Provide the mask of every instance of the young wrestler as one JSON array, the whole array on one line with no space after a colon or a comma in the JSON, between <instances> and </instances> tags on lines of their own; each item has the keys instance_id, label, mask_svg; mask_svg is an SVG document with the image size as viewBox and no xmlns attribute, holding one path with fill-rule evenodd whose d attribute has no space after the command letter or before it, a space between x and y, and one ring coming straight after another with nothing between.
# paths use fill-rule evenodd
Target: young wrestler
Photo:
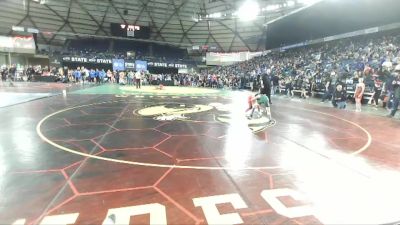
<instances>
[{"instance_id":1,"label":"young wrestler","mask_svg":"<svg viewBox=\"0 0 400 225\"><path fill-rule=\"evenodd\" d=\"M259 113L261 110L261 108L265 108L267 115L270 121L272 119L271 115L269 99L267 95L265 95L257 93L251 100L252 108L252 112L250 116L248 117L253 118L254 111L257 109Z\"/></svg>"},{"instance_id":2,"label":"young wrestler","mask_svg":"<svg viewBox=\"0 0 400 225\"><path fill-rule=\"evenodd\" d=\"M257 103L259 108L263 108L265 109L269 120L273 119L272 118L271 112L270 109L269 99L267 95L258 95L256 96L257 100Z\"/></svg>"},{"instance_id":3,"label":"young wrestler","mask_svg":"<svg viewBox=\"0 0 400 225\"><path fill-rule=\"evenodd\" d=\"M253 108L252 103L254 97L252 93L249 97L248 95L248 101L247 99L248 105L248 109L246 109L246 113L252 109Z\"/></svg>"}]
</instances>

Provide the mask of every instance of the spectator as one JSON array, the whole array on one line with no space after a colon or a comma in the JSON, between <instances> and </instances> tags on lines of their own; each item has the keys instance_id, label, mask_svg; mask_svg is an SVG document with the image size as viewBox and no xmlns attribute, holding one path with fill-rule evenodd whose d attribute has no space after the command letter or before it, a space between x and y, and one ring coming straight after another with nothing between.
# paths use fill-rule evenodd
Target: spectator
<instances>
[{"instance_id":1,"label":"spectator","mask_svg":"<svg viewBox=\"0 0 400 225\"><path fill-rule=\"evenodd\" d=\"M373 100L375 107L378 107L379 101L380 96L381 98L382 90L382 81L377 77L379 76L374 76L375 80L374 78L374 91Z\"/></svg>"},{"instance_id":2,"label":"spectator","mask_svg":"<svg viewBox=\"0 0 400 225\"><path fill-rule=\"evenodd\" d=\"M345 109L346 107L347 94L345 90L343 88L341 84L337 85L335 94L334 95L334 104L337 108L341 109Z\"/></svg>"},{"instance_id":3,"label":"spectator","mask_svg":"<svg viewBox=\"0 0 400 225\"><path fill-rule=\"evenodd\" d=\"M134 76L134 72L133 71L129 71L127 76L128 84L129 85L133 85Z\"/></svg>"},{"instance_id":4,"label":"spectator","mask_svg":"<svg viewBox=\"0 0 400 225\"><path fill-rule=\"evenodd\" d=\"M400 98L400 76L397 72L396 77L392 82L393 86L393 103L392 110L389 116L390 117L394 117L398 109Z\"/></svg>"},{"instance_id":5,"label":"spectator","mask_svg":"<svg viewBox=\"0 0 400 225\"><path fill-rule=\"evenodd\" d=\"M139 89L141 88L141 80L142 78L141 73L140 71L136 71L135 76L136 88Z\"/></svg>"},{"instance_id":6,"label":"spectator","mask_svg":"<svg viewBox=\"0 0 400 225\"><path fill-rule=\"evenodd\" d=\"M356 112L361 112L361 109L362 101L365 89L364 79L363 78L359 78L358 81L358 85L357 83L356 90L354 96L356 104Z\"/></svg>"},{"instance_id":7,"label":"spectator","mask_svg":"<svg viewBox=\"0 0 400 225\"><path fill-rule=\"evenodd\" d=\"M324 96L323 96L321 101L322 103L326 101L324 100L330 99L332 98L332 94L334 90L332 82L329 78L326 82L325 87L325 91Z\"/></svg>"},{"instance_id":8,"label":"spectator","mask_svg":"<svg viewBox=\"0 0 400 225\"><path fill-rule=\"evenodd\" d=\"M113 74L110 69L109 71L108 69L107 74L108 82L114 82L112 78L113 78Z\"/></svg>"}]
</instances>

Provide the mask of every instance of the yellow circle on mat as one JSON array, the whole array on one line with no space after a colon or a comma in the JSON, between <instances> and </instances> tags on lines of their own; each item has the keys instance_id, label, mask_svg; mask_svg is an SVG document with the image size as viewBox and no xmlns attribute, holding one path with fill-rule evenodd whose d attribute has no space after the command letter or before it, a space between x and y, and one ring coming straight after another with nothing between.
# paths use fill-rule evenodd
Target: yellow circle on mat
<instances>
[{"instance_id":1,"label":"yellow circle on mat","mask_svg":"<svg viewBox=\"0 0 400 225\"><path fill-rule=\"evenodd\" d=\"M181 87L167 86L163 88L163 90L158 89L158 87L152 86L144 86L140 89L136 89L135 87L126 86L122 86L121 88L120 86L120 90L128 92L143 93L148 93L146 94L152 93L161 94L174 95L172 94L180 95L184 95L205 94L214 94L222 92L220 90L203 88L189 87Z\"/></svg>"},{"instance_id":2,"label":"yellow circle on mat","mask_svg":"<svg viewBox=\"0 0 400 225\"><path fill-rule=\"evenodd\" d=\"M239 167L220 166L216 167L204 166L190 166L180 165L158 164L141 162L121 160L94 155L88 154L75 149L71 149L56 143L52 141L48 138L42 133L42 126L44 122L61 113L75 109L79 109L90 106L99 105L107 103L116 103L122 101L112 101L110 102L102 102L84 105L76 106L58 111L48 115L39 122L36 127L36 131L41 139L54 147L67 152L86 157L94 159L107 161L116 163L120 163L139 166L143 166L161 168L187 169L206 170L248 170L271 169L275 169L282 168L281 166L247 167ZM356 151L350 155L356 155L361 153L366 150L370 145L372 141L372 138L368 131L356 123L330 114L317 111L298 108L298 109L315 113L320 114L346 122L362 130L366 134L368 139L365 145ZM338 159L333 158L329 158L330 160L339 161Z\"/></svg>"}]
</instances>

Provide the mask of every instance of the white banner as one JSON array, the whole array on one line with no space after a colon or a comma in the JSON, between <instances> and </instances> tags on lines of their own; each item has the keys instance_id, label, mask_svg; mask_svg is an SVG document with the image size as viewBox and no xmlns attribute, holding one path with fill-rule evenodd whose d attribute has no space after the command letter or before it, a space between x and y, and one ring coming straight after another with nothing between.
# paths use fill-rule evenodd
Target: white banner
<instances>
[{"instance_id":1,"label":"white banner","mask_svg":"<svg viewBox=\"0 0 400 225\"><path fill-rule=\"evenodd\" d=\"M189 73L189 69L185 68L181 69L178 69L178 74L188 74Z\"/></svg>"},{"instance_id":2,"label":"white banner","mask_svg":"<svg viewBox=\"0 0 400 225\"><path fill-rule=\"evenodd\" d=\"M237 62L245 61L246 59L247 58L240 53L214 53L210 52L212 53L207 53L206 57L206 61L207 65L229 65L233 64Z\"/></svg>"},{"instance_id":3,"label":"white banner","mask_svg":"<svg viewBox=\"0 0 400 225\"><path fill-rule=\"evenodd\" d=\"M215 53L209 52L211 53L207 53L206 58L207 65L230 65L235 63L240 62L246 61L258 56L262 56L263 52L247 52L227 53Z\"/></svg>"}]
</instances>

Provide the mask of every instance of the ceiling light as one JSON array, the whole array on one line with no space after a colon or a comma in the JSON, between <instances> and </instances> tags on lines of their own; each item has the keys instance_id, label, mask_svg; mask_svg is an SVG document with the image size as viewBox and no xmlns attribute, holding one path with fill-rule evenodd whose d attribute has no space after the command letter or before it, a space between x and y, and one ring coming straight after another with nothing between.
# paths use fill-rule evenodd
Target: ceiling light
<instances>
[{"instance_id":1,"label":"ceiling light","mask_svg":"<svg viewBox=\"0 0 400 225\"><path fill-rule=\"evenodd\" d=\"M278 4L274 5L269 5L264 8L263 7L263 11L274 11L280 8L280 5L276 5Z\"/></svg>"},{"instance_id":2,"label":"ceiling light","mask_svg":"<svg viewBox=\"0 0 400 225\"><path fill-rule=\"evenodd\" d=\"M237 12L237 14L240 20L246 21L250 21L256 19L260 11L259 4L255 1L251 0L247 0L239 9Z\"/></svg>"},{"instance_id":3,"label":"ceiling light","mask_svg":"<svg viewBox=\"0 0 400 225\"><path fill-rule=\"evenodd\" d=\"M47 2L47 0L31 0L34 2L42 4L46 4Z\"/></svg>"},{"instance_id":4,"label":"ceiling light","mask_svg":"<svg viewBox=\"0 0 400 225\"><path fill-rule=\"evenodd\" d=\"M214 18L221 18L222 16L223 15L219 12L211 14L211 17Z\"/></svg>"},{"instance_id":5,"label":"ceiling light","mask_svg":"<svg viewBox=\"0 0 400 225\"><path fill-rule=\"evenodd\" d=\"M288 1L287 4L288 7L291 7L295 5L295 2L293 1Z\"/></svg>"},{"instance_id":6,"label":"ceiling light","mask_svg":"<svg viewBox=\"0 0 400 225\"><path fill-rule=\"evenodd\" d=\"M298 0L298 3L306 5L311 5L316 3L320 1L321 0Z\"/></svg>"},{"instance_id":7,"label":"ceiling light","mask_svg":"<svg viewBox=\"0 0 400 225\"><path fill-rule=\"evenodd\" d=\"M38 34L39 32L39 30L35 28L27 28L27 32L29 33L33 33Z\"/></svg>"},{"instance_id":8,"label":"ceiling light","mask_svg":"<svg viewBox=\"0 0 400 225\"><path fill-rule=\"evenodd\" d=\"M24 32L25 30L25 28L24 27L16 26L12 26L12 30L18 32Z\"/></svg>"}]
</instances>

